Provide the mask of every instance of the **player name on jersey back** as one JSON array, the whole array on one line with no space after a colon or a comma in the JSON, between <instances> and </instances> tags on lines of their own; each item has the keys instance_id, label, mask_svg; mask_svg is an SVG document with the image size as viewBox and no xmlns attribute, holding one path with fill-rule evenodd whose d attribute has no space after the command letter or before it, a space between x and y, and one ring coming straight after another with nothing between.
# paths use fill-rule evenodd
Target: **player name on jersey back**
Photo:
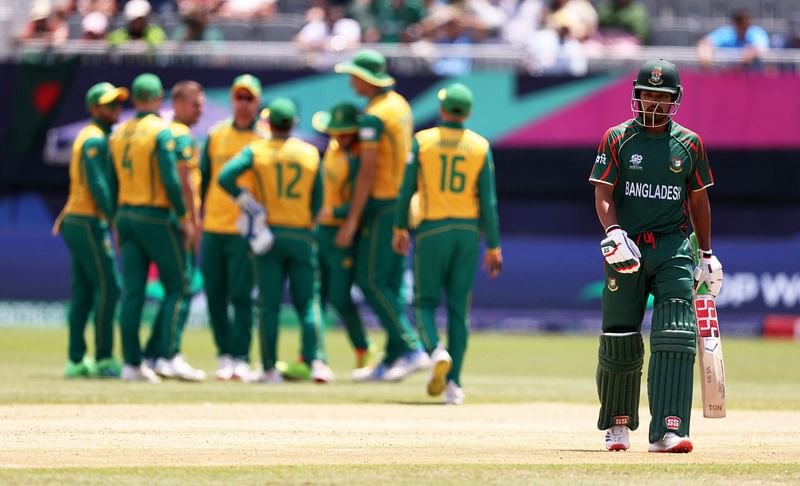
<instances>
[{"instance_id":1,"label":"player name on jersey back","mask_svg":"<svg viewBox=\"0 0 800 486\"><path fill-rule=\"evenodd\" d=\"M654 184L639 182L625 181L625 196L631 197L677 201L681 200L682 187L673 185Z\"/></svg>"}]
</instances>

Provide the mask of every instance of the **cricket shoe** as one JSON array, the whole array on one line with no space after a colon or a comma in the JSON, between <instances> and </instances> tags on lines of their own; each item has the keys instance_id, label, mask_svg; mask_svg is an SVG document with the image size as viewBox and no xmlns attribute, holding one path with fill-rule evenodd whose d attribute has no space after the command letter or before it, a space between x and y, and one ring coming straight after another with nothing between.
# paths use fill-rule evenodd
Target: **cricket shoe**
<instances>
[{"instance_id":1,"label":"cricket shoe","mask_svg":"<svg viewBox=\"0 0 800 486\"><path fill-rule=\"evenodd\" d=\"M119 361L112 357L101 359L96 364L96 376L102 378L119 378L122 369L122 365Z\"/></svg>"},{"instance_id":2,"label":"cricket shoe","mask_svg":"<svg viewBox=\"0 0 800 486\"><path fill-rule=\"evenodd\" d=\"M171 361L170 364L177 378L185 381L198 382L204 381L206 377L205 371L193 368L189 363L185 361L181 354L176 354Z\"/></svg>"},{"instance_id":3,"label":"cricket shoe","mask_svg":"<svg viewBox=\"0 0 800 486\"><path fill-rule=\"evenodd\" d=\"M253 373L251 370L247 361L239 359L233 359L232 375L232 380L240 380L244 382L252 381L251 380Z\"/></svg>"},{"instance_id":4,"label":"cricket shoe","mask_svg":"<svg viewBox=\"0 0 800 486\"><path fill-rule=\"evenodd\" d=\"M233 358L229 355L218 355L218 367L215 373L216 379L226 381L233 379L234 367L234 363Z\"/></svg>"},{"instance_id":5,"label":"cricket shoe","mask_svg":"<svg viewBox=\"0 0 800 486\"><path fill-rule=\"evenodd\" d=\"M156 374L163 378L171 379L172 378L176 378L177 374L172 365L171 360L161 357L156 359L155 363L152 369Z\"/></svg>"},{"instance_id":6,"label":"cricket shoe","mask_svg":"<svg viewBox=\"0 0 800 486\"><path fill-rule=\"evenodd\" d=\"M621 425L616 425L606 430L605 439L604 437L605 446L608 451L624 451L630 448L629 430L627 426Z\"/></svg>"},{"instance_id":7,"label":"cricket shoe","mask_svg":"<svg viewBox=\"0 0 800 486\"><path fill-rule=\"evenodd\" d=\"M334 381L335 377L334 373L328 365L321 360L313 360L311 366L311 379L316 383L322 384L327 383Z\"/></svg>"},{"instance_id":8,"label":"cricket shoe","mask_svg":"<svg viewBox=\"0 0 800 486\"><path fill-rule=\"evenodd\" d=\"M679 436L673 432L666 432L663 437L654 443L650 443L648 451L650 452L663 453L690 453L693 449L693 445L691 441L688 437L683 437Z\"/></svg>"},{"instance_id":9,"label":"cricket shoe","mask_svg":"<svg viewBox=\"0 0 800 486\"><path fill-rule=\"evenodd\" d=\"M452 366L452 358L444 347L440 345L436 347L431 355L432 364L430 368L430 372L427 384L427 393L431 396L437 396L442 394L447 384L447 374L450 370Z\"/></svg>"},{"instance_id":10,"label":"cricket shoe","mask_svg":"<svg viewBox=\"0 0 800 486\"><path fill-rule=\"evenodd\" d=\"M127 364L124 365L119 378L123 381L129 381L133 382L138 381L145 381L151 383L160 383L161 379L153 370L144 363L143 363L138 366Z\"/></svg>"},{"instance_id":11,"label":"cricket shoe","mask_svg":"<svg viewBox=\"0 0 800 486\"><path fill-rule=\"evenodd\" d=\"M453 380L449 380L445 388L444 393L444 403L446 404L459 405L463 404L465 397L463 390Z\"/></svg>"},{"instance_id":12,"label":"cricket shoe","mask_svg":"<svg viewBox=\"0 0 800 486\"><path fill-rule=\"evenodd\" d=\"M406 353L394 361L384 375L382 380L393 382L401 381L413 372L428 368L430 365L430 358L426 352L420 349Z\"/></svg>"},{"instance_id":13,"label":"cricket shoe","mask_svg":"<svg viewBox=\"0 0 800 486\"><path fill-rule=\"evenodd\" d=\"M376 366L367 366L362 368L358 368L352 371L351 377L354 382L382 381L388 368L385 364L382 363Z\"/></svg>"},{"instance_id":14,"label":"cricket shoe","mask_svg":"<svg viewBox=\"0 0 800 486\"><path fill-rule=\"evenodd\" d=\"M94 360L89 357L84 357L81 361L76 363L69 360L65 364L63 377L68 379L81 378L87 378L93 376L96 372Z\"/></svg>"},{"instance_id":15,"label":"cricket shoe","mask_svg":"<svg viewBox=\"0 0 800 486\"><path fill-rule=\"evenodd\" d=\"M270 370L253 373L252 379L248 380L249 382L269 384L279 384L284 383L284 379L279 370L275 368L271 368Z\"/></svg>"}]
</instances>

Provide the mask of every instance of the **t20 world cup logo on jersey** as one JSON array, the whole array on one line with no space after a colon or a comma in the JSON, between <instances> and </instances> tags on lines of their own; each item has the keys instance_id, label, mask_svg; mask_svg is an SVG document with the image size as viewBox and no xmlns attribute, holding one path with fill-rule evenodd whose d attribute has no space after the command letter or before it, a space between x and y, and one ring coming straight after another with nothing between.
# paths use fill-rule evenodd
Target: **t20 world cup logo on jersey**
<instances>
[{"instance_id":1,"label":"t20 world cup logo on jersey","mask_svg":"<svg viewBox=\"0 0 800 486\"><path fill-rule=\"evenodd\" d=\"M643 156L639 154L633 154L629 162L629 168L631 169L638 170L642 170L643 168L641 165L643 160Z\"/></svg>"},{"instance_id":2,"label":"t20 world cup logo on jersey","mask_svg":"<svg viewBox=\"0 0 800 486\"><path fill-rule=\"evenodd\" d=\"M656 66L651 72L651 75L648 81L651 85L658 86L663 83L662 73L662 69L660 66Z\"/></svg>"}]
</instances>

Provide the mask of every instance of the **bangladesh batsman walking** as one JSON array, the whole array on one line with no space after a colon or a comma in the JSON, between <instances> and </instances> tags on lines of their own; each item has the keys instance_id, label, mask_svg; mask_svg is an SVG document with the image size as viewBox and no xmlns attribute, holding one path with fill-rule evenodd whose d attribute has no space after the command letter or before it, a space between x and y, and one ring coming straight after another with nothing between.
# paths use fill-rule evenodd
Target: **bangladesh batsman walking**
<instances>
[{"instance_id":1,"label":"bangladesh batsman walking","mask_svg":"<svg viewBox=\"0 0 800 486\"><path fill-rule=\"evenodd\" d=\"M444 403L461 404L464 399L460 377L468 336L468 315L479 249L480 229L485 232L488 247L482 264L492 278L498 275L502 267L493 162L489 142L478 134L465 128L463 123L471 111L473 95L466 86L456 83L439 92L441 121L439 126L415 133L410 159L406 167L396 211L393 249L404 256L409 251L409 207L413 193L419 190L421 219L415 239L414 273L415 287L414 310L424 346L431 355L432 363L427 390L432 397L444 393ZM446 295L448 344L447 350L439 341L435 313L443 290Z\"/></svg>"},{"instance_id":2,"label":"bangladesh batsman walking","mask_svg":"<svg viewBox=\"0 0 800 486\"><path fill-rule=\"evenodd\" d=\"M280 372L276 369L280 306L285 282L288 277L290 294L300 322L302 334L302 359L310 366L312 379L320 384L333 380L333 374L324 361L319 294L319 280L317 262L317 247L312 230L314 217L322 204L322 184L320 174L319 151L313 146L289 135L296 121L296 106L288 98L277 98L269 104L269 119L271 138L251 143L226 165L219 177L219 185L234 197L248 219L257 227L263 224L266 210L266 222L274 235L274 241L261 246L251 244L257 255L256 264L261 310L260 336L263 371L258 381L273 383L282 381ZM252 173L256 182L256 190L252 193L236 183L244 173Z\"/></svg>"},{"instance_id":3,"label":"bangladesh batsman walking","mask_svg":"<svg viewBox=\"0 0 800 486\"><path fill-rule=\"evenodd\" d=\"M627 450L630 446L628 431L637 429L641 374L644 354L641 326L649 293L655 298L651 326L648 395L651 418L649 436L650 452L690 452L693 444L689 438L696 336L693 306L693 252L688 238L690 220L697 235L703 258L699 279L707 283L712 292L718 292L722 282L722 267L711 251L710 206L706 189L714 183L704 145L699 135L672 120L682 100L683 91L676 67L667 60L645 61L633 83L632 106L634 118L607 130L600 145L589 181L595 185L595 207L607 237L601 241L606 280L602 298L603 332L600 337L597 388L601 405L597 427L606 430L605 443L608 450Z\"/></svg>"},{"instance_id":4,"label":"bangladesh batsman walking","mask_svg":"<svg viewBox=\"0 0 800 486\"><path fill-rule=\"evenodd\" d=\"M261 82L252 75L244 74L235 78L230 91L234 117L220 122L211 129L201 156L202 192L204 210L201 265L212 330L218 353L219 365L215 375L218 380L249 379L249 355L252 331L253 305L251 294L254 284L253 268L254 262L246 241L240 234L236 222L240 215L240 210L230 196L218 183L218 177L225 165L248 144L267 136L258 127L258 114L262 91ZM245 174L238 183L252 193L254 187L253 174ZM230 302L233 308L233 319L229 318L228 308Z\"/></svg>"},{"instance_id":5,"label":"bangladesh batsman walking","mask_svg":"<svg viewBox=\"0 0 800 486\"><path fill-rule=\"evenodd\" d=\"M86 94L86 106L92 118L91 122L79 132L73 144L69 170L70 184L68 200L54 227L54 234L62 233L71 255L72 281L71 287L72 295L68 314L69 330L69 358L63 373L66 378L95 376L118 377L122 366L112 356L115 310L120 291L114 255L107 226L113 217L114 205L108 183L108 137L121 112L121 103L128 98L128 90L108 83L100 83L91 87ZM93 309L94 315L96 362L85 355L87 349L84 333L89 314Z\"/></svg>"},{"instance_id":6,"label":"bangladesh batsman walking","mask_svg":"<svg viewBox=\"0 0 800 486\"><path fill-rule=\"evenodd\" d=\"M313 116L312 125L319 131L327 134L331 137L322 161L323 197L322 208L317 218L318 225L316 235L319 248L319 260L321 272L321 298L323 306L329 300L343 321L352 345L356 353L356 370L371 364L372 347L359 313L351 295L351 288L354 282L354 251L352 247L341 248L335 245L335 237L349 210L354 177L359 169L358 110L352 103L342 102L333 106L329 112L318 112Z\"/></svg>"},{"instance_id":7,"label":"bangladesh batsman walking","mask_svg":"<svg viewBox=\"0 0 800 486\"><path fill-rule=\"evenodd\" d=\"M379 52L363 49L350 62L335 65L336 72L351 74L351 85L357 94L370 100L359 120L360 166L356 177L350 209L336 236L336 245L342 248L350 247L356 234L356 282L387 333L384 361L377 367L366 367L353 373L354 380L375 380L398 381L415 371L425 368L429 365L429 357L421 348L418 338L405 315L405 307L401 294L406 258L392 251L391 245L394 214L406 159L410 150L413 127L413 117L408 102L394 90L395 80L386 72L386 60Z\"/></svg>"},{"instance_id":8,"label":"bangladesh batsman walking","mask_svg":"<svg viewBox=\"0 0 800 486\"><path fill-rule=\"evenodd\" d=\"M183 242L192 241L195 231L194 222L189 218L184 218L186 212L175 163L175 142L168 124L157 114L164 94L160 79L152 74L146 73L135 77L132 87L132 100L137 113L134 118L122 124L110 139L115 172L112 182L112 193L118 195L117 227L119 234L123 266L123 291L121 309L122 346L125 364L121 374L122 380L160 382L157 371L166 376L171 375L170 355L176 348L178 331L188 309L188 286L186 253ZM142 361L139 331L148 269L151 262L156 264L165 295L152 330L160 336L156 351L155 371Z\"/></svg>"}]
</instances>

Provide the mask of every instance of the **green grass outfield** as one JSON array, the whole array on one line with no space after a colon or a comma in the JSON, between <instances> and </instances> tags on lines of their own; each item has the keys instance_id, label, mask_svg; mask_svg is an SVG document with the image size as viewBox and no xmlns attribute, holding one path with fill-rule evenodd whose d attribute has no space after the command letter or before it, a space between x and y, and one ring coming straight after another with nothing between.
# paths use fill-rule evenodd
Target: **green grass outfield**
<instances>
[{"instance_id":1,"label":"green grass outfield","mask_svg":"<svg viewBox=\"0 0 800 486\"><path fill-rule=\"evenodd\" d=\"M615 459L607 464L559 464L555 457L552 464L483 464L478 460L473 464L331 464L248 466L197 466L96 467L42 468L13 467L0 461L0 484L295 484L512 484L551 483L590 484L628 482L632 484L689 482L711 484L788 484L800 482L800 465L751 461L719 464L682 464L674 461L661 464L624 464L623 456L601 453ZM423 393L424 376L417 375L400 384L355 384L348 379L354 358L343 333L337 330L327 333L330 362L339 379L334 384L323 386L306 383L293 383L274 386L208 381L199 385L168 381L160 385L130 384L104 380L65 380L60 377L66 354L66 329L0 327L0 406L35 404L203 404L207 403L284 404L417 404L438 402ZM589 336L523 335L479 333L471 336L463 378L468 404L520 404L550 402L590 405L597 404L594 379L598 338ZM797 342L723 338L728 386L728 410L775 411L800 411L800 346ZM212 373L216 364L210 331L194 328L186 333L183 352L190 362ZM300 346L296 329L285 330L280 337L280 358L292 359ZM695 422L699 416L699 389L695 388ZM253 342L253 356L257 356L257 342ZM380 334L372 336L380 343L384 339ZM643 405L647 400L643 385Z\"/></svg>"}]
</instances>

